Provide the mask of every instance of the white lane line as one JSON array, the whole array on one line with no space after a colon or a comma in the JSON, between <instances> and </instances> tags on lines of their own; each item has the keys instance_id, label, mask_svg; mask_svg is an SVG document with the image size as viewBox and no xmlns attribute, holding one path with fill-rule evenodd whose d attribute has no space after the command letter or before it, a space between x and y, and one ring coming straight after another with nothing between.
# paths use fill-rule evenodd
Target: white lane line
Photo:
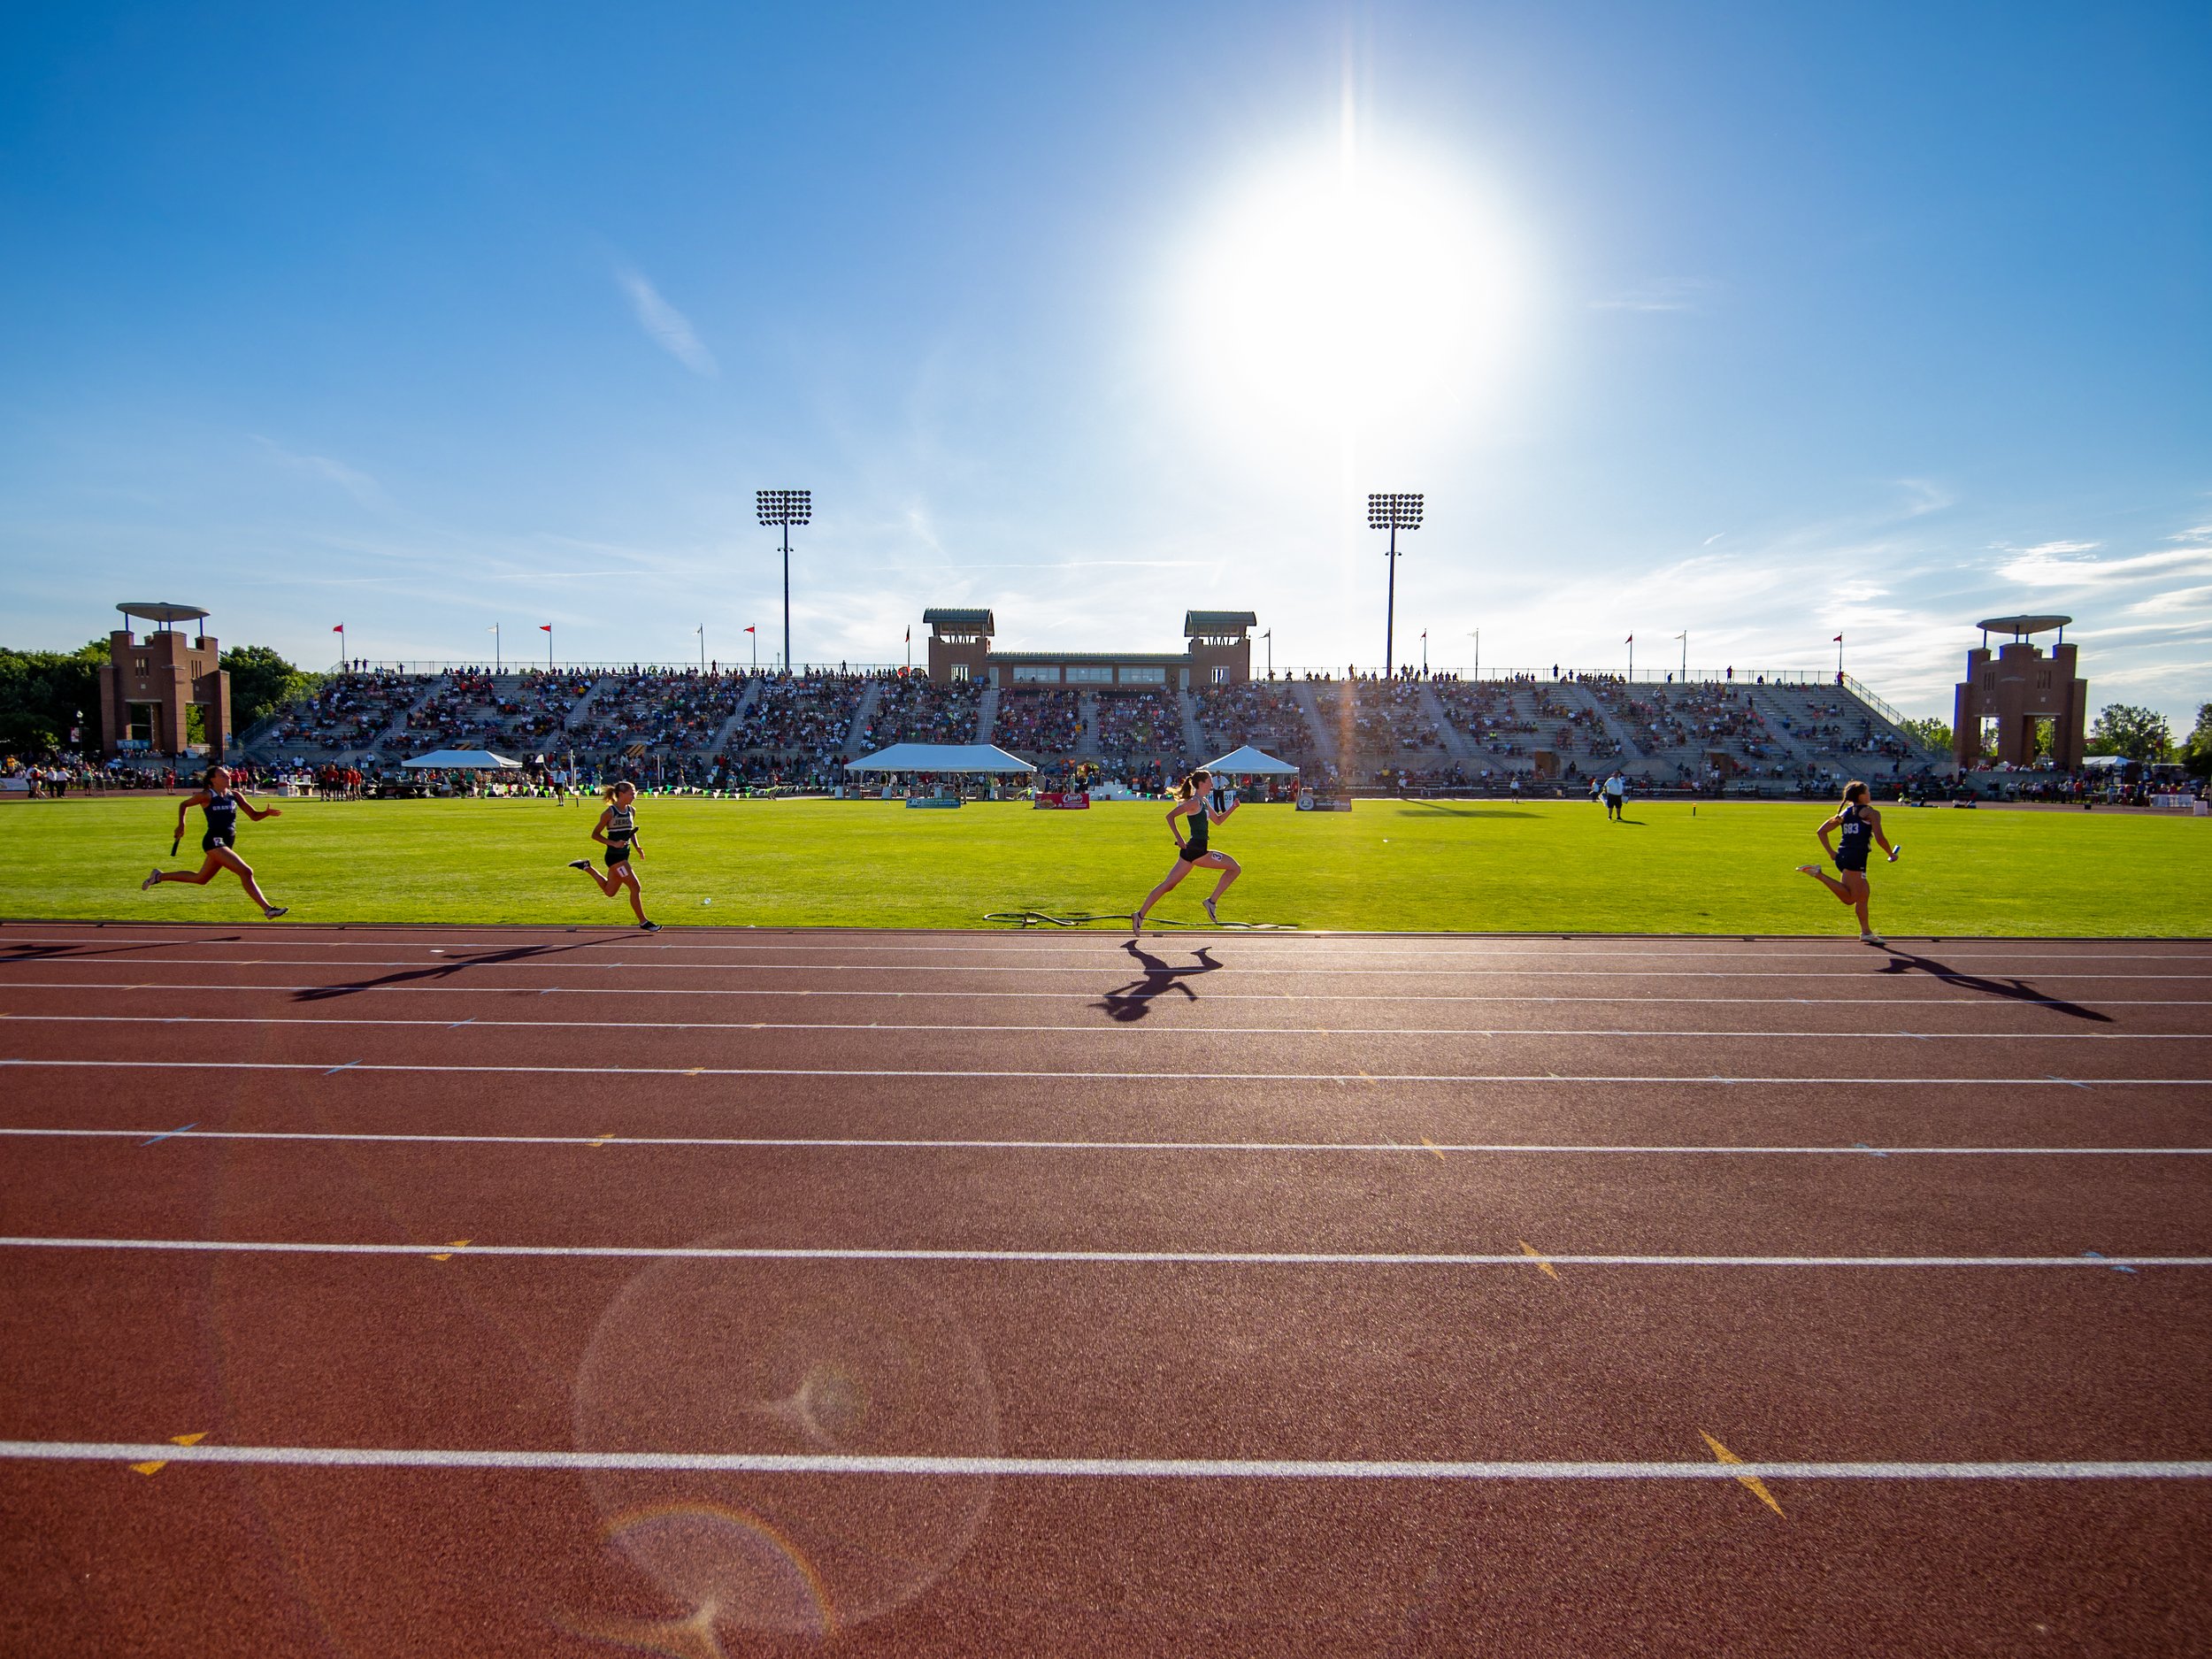
<instances>
[{"instance_id":1,"label":"white lane line","mask_svg":"<svg viewBox=\"0 0 2212 1659\"><path fill-rule=\"evenodd\" d=\"M166 1132L160 1139L446 1145L718 1148L742 1149L1181 1152L1255 1154L1423 1154L1428 1149L1394 1142L1249 1141L684 1136L607 1134L492 1134L202 1130L189 1126ZM1867 1156L2015 1156L2145 1157L2212 1156L2212 1147L2028 1147L1826 1145L1554 1143L1435 1143L1435 1149L1445 1153L1502 1155L1622 1155ZM129 1139L146 1135L142 1129L27 1126L0 1126L0 1137Z\"/></svg>"},{"instance_id":2,"label":"white lane line","mask_svg":"<svg viewBox=\"0 0 2212 1659\"><path fill-rule=\"evenodd\" d=\"M1797 956L1820 958L1857 954L1860 948L1847 937L1796 949L1801 941L1733 935L1686 936L1671 949L1580 945L1565 941L1532 948L1519 939L1470 949L1435 943L1386 943L1340 933L1313 933L1295 936L1233 934L1224 937L1197 932L1187 936L1216 949L1338 950L1347 956L1398 956L1481 960L1517 957L1704 957L1724 949L1767 959ZM635 941L634 932L560 932L503 938L447 938L442 945L404 937L378 937L365 930L334 941L296 937L292 928L235 940L179 940L165 936L122 936L103 931L59 937L15 934L0 928L0 948L9 944L194 946L209 948L334 949L373 947L437 953L457 950L567 949L595 942ZM1125 955L1126 934L1102 933L1085 936L1089 945L1022 941L902 944L865 938L818 942L781 936L772 941L708 942L668 938L649 947L652 956L675 951L964 954L1019 957L1038 956L1094 956L1100 951ZM2001 946L1994 952L1952 956L1955 961L2001 963L2025 960L2153 960L2212 961L2212 952L2195 950L2036 950L2003 948L2003 941L1982 936L1972 942ZM1892 935L1893 946L1951 952L1950 942ZM1176 940L1155 939L1164 949L1187 948Z\"/></svg>"},{"instance_id":3,"label":"white lane line","mask_svg":"<svg viewBox=\"0 0 2212 1659\"><path fill-rule=\"evenodd\" d=\"M786 1077L834 1079L1260 1082L1325 1082L1382 1084L1624 1084L1735 1086L1814 1085L2046 1087L2200 1087L2212 1085L2212 1078L2070 1078L2056 1076L1933 1077L1806 1075L1379 1073L987 1069L844 1068L597 1065L445 1064L349 1061L334 1067L319 1061L280 1062L239 1060L0 1057L0 1067L151 1070L215 1069L227 1071L418 1073L470 1075Z\"/></svg>"},{"instance_id":4,"label":"white lane line","mask_svg":"<svg viewBox=\"0 0 2212 1659\"><path fill-rule=\"evenodd\" d=\"M867 1021L863 1022L503 1019L479 1016L465 1021L394 1017L242 1016L14 1013L5 1016L17 1025L92 1023L143 1025L152 1018L165 1025L382 1027L483 1031L488 1029L782 1032L1112 1034L1184 1036L1259 1035L1285 1038L1363 1035L1506 1038L1611 1038L1876 1041L1982 1040L2004 1041L2145 1041L2212 1042L2212 1033L2148 1033L2064 1030L2032 1032L1949 1032L1732 1029L1446 1027L1390 1026L1376 1027L1181 1025L1130 1022L1036 1024Z\"/></svg>"},{"instance_id":5,"label":"white lane line","mask_svg":"<svg viewBox=\"0 0 2212 1659\"><path fill-rule=\"evenodd\" d=\"M1044 1264L1526 1268L1526 1255L1458 1253L1114 1251L800 1247L498 1245L472 1240L460 1259L501 1256L545 1258L989 1263ZM1824 1269L2084 1269L2212 1267L2212 1256L1817 1256L1577 1255L1547 1251L1546 1259L1556 1264L1597 1267ZM230 1240L0 1236L0 1248L214 1254L323 1255L420 1257L450 1245L296 1240Z\"/></svg>"},{"instance_id":6,"label":"white lane line","mask_svg":"<svg viewBox=\"0 0 2212 1659\"><path fill-rule=\"evenodd\" d=\"M253 965L410 969L424 973L469 970L644 972L729 974L778 972L810 975L862 973L910 975L981 974L1026 975L1043 973L1133 976L1145 971L1125 959L1071 965L781 962L664 963L573 957L556 951L539 956L458 957L431 964L417 958L326 960L310 964L251 959L151 956L127 964L134 970L205 965ZM1860 970L1786 970L1751 965L1738 969L1610 969L1520 968L1219 965L1208 972L1252 978L1596 979L1864 979L1879 972L1879 957L1869 956ZM2212 972L2076 972L2045 968L2035 972L2039 979L2063 980L2212 980ZM26 959L42 968L124 966L116 957L41 956ZM1941 982L1944 973L1915 971L1916 976Z\"/></svg>"},{"instance_id":7,"label":"white lane line","mask_svg":"<svg viewBox=\"0 0 2212 1659\"><path fill-rule=\"evenodd\" d=\"M1495 1481L1542 1480L1947 1480L2072 1481L2203 1479L2212 1477L2212 1460L1861 1462L1519 1461L1156 1458L587 1451L546 1448L303 1447L90 1441L0 1440L0 1458L17 1460L486 1471L631 1471L803 1475L965 1478L1114 1478L1143 1479Z\"/></svg>"},{"instance_id":8,"label":"white lane line","mask_svg":"<svg viewBox=\"0 0 2212 1659\"><path fill-rule=\"evenodd\" d=\"M58 981L0 979L0 989L147 991L166 995L204 993L286 994L328 998L374 994L432 995L724 997L764 999L848 998L901 1001L1017 1000L1097 1002L1104 991L1071 991L848 988L591 986L526 987L452 984L219 983L197 980L178 983L81 980ZM1205 1002L1351 1002L1579 1005L1606 1004L1712 1006L1712 996L1426 993L1240 992L1217 989L1208 983ZM1810 996L1755 997L1730 994L1729 1006L1878 1006L1902 1010L1959 1005L1999 1011L2017 1008L2212 1007L2212 999L2141 999L2100 997L2085 1003L2064 998L2018 995L1850 997L1826 994Z\"/></svg>"}]
</instances>

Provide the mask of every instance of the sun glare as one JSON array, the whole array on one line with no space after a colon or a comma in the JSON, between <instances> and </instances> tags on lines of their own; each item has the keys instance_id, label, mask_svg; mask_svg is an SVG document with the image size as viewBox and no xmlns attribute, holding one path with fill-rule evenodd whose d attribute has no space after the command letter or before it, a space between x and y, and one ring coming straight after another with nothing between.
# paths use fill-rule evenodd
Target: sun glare
<instances>
[{"instance_id":1,"label":"sun glare","mask_svg":"<svg viewBox=\"0 0 2212 1659\"><path fill-rule=\"evenodd\" d=\"M1208 402L1241 430L1279 428L1284 420L1334 430L1435 419L1490 390L1520 320L1519 262L1502 219L1470 186L1417 160L1365 153L1317 156L1281 166L1250 184L1209 227L1187 277L1186 362L1196 369Z\"/></svg>"}]
</instances>

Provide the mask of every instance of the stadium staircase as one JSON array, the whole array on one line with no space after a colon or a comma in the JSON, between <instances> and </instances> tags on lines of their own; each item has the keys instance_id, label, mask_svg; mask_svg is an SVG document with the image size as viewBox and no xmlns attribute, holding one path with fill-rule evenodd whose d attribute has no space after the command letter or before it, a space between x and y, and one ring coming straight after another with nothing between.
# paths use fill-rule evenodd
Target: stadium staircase
<instances>
[{"instance_id":1,"label":"stadium staircase","mask_svg":"<svg viewBox=\"0 0 2212 1659\"><path fill-rule=\"evenodd\" d=\"M1083 691L1079 694L1080 733L1072 755L1073 759L1096 761L1103 758L1099 730L1099 702L1097 693L1091 691Z\"/></svg>"},{"instance_id":2,"label":"stadium staircase","mask_svg":"<svg viewBox=\"0 0 2212 1659\"><path fill-rule=\"evenodd\" d=\"M1561 687L1571 701L1577 701L1594 713L1609 738L1620 748L1620 754L1610 758L1609 764L1629 765L1647 758L1625 726L1615 718L1604 701L1578 682L1561 682Z\"/></svg>"},{"instance_id":3,"label":"stadium staircase","mask_svg":"<svg viewBox=\"0 0 2212 1659\"><path fill-rule=\"evenodd\" d=\"M409 704L406 710L380 733L359 752L362 762L379 758L384 745L404 738L410 720L438 695L444 683L443 675L431 675L426 681L425 687Z\"/></svg>"},{"instance_id":4,"label":"stadium staircase","mask_svg":"<svg viewBox=\"0 0 2212 1659\"><path fill-rule=\"evenodd\" d=\"M987 685L983 691L979 703L978 726L974 741L979 744L992 743L1000 703L1001 691L996 685Z\"/></svg>"},{"instance_id":5,"label":"stadium staircase","mask_svg":"<svg viewBox=\"0 0 2212 1659\"><path fill-rule=\"evenodd\" d=\"M1420 692L1419 710L1424 717L1432 721L1440 732L1448 754L1457 764L1487 759L1459 730L1450 718L1432 684L1423 682Z\"/></svg>"},{"instance_id":6,"label":"stadium staircase","mask_svg":"<svg viewBox=\"0 0 2212 1659\"><path fill-rule=\"evenodd\" d=\"M1178 692L1178 706L1180 716L1186 767L1202 764L1208 759L1206 738L1198 718L1196 697L1186 686Z\"/></svg>"},{"instance_id":7,"label":"stadium staircase","mask_svg":"<svg viewBox=\"0 0 2212 1659\"><path fill-rule=\"evenodd\" d=\"M849 726L841 748L841 753L846 760L858 759L867 750L866 733L880 704L885 681L872 678L866 685Z\"/></svg>"},{"instance_id":8,"label":"stadium staircase","mask_svg":"<svg viewBox=\"0 0 2212 1659\"><path fill-rule=\"evenodd\" d=\"M710 763L720 757L757 701L763 680L758 675L749 675L747 680L746 687L734 710L703 752L703 758Z\"/></svg>"},{"instance_id":9,"label":"stadium staircase","mask_svg":"<svg viewBox=\"0 0 2212 1659\"><path fill-rule=\"evenodd\" d=\"M1322 717L1311 682L1301 680L1290 682L1293 695L1306 722L1314 753L1331 766L1338 765L1340 758L1334 736Z\"/></svg>"},{"instance_id":10,"label":"stadium staircase","mask_svg":"<svg viewBox=\"0 0 2212 1659\"><path fill-rule=\"evenodd\" d=\"M572 733L588 723L593 704L604 687L611 683L609 679L603 677L595 680L570 711L564 722L563 731Z\"/></svg>"}]
</instances>

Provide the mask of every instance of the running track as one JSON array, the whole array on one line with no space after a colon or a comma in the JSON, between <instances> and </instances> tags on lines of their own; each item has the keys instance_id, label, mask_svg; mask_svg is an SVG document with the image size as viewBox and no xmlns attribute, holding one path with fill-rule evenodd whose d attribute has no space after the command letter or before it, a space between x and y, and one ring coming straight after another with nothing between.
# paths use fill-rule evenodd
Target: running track
<instances>
[{"instance_id":1,"label":"running track","mask_svg":"<svg viewBox=\"0 0 2212 1659\"><path fill-rule=\"evenodd\" d=\"M16 924L0 926L1 1504L9 1518L0 1652L58 1654L685 1655L2177 1654L2206 1651L2212 1589L2212 941L1576 939L1197 934L840 934Z\"/></svg>"}]
</instances>

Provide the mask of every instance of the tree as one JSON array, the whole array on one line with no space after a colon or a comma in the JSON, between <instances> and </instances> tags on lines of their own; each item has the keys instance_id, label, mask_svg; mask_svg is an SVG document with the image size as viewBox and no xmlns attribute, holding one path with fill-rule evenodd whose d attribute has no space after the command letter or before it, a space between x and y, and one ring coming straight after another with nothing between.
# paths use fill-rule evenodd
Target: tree
<instances>
[{"instance_id":1,"label":"tree","mask_svg":"<svg viewBox=\"0 0 2212 1659\"><path fill-rule=\"evenodd\" d=\"M2087 748L2092 754L2121 756L2144 764L2166 762L2172 746L2171 731L2164 716L2136 705L2111 704L2100 711L2089 734Z\"/></svg>"},{"instance_id":2,"label":"tree","mask_svg":"<svg viewBox=\"0 0 2212 1659\"><path fill-rule=\"evenodd\" d=\"M81 747L98 742L99 672L108 660L108 641L100 638L73 653L19 651L0 647L0 749L19 755L41 756L70 744L70 731L79 729Z\"/></svg>"},{"instance_id":3,"label":"tree","mask_svg":"<svg viewBox=\"0 0 2212 1659\"><path fill-rule=\"evenodd\" d=\"M219 665L230 675L233 729L242 733L284 703L311 690L319 677L303 672L271 648L250 645L223 650Z\"/></svg>"},{"instance_id":4,"label":"tree","mask_svg":"<svg viewBox=\"0 0 2212 1659\"><path fill-rule=\"evenodd\" d=\"M1907 718L1901 722L1901 728L1925 749L1939 753L1947 754L1952 750L1953 731L1950 726L1935 718Z\"/></svg>"},{"instance_id":5,"label":"tree","mask_svg":"<svg viewBox=\"0 0 2212 1659\"><path fill-rule=\"evenodd\" d=\"M2212 776L2212 702L2200 704L2194 728L2180 747L2179 757L2191 775L2200 777Z\"/></svg>"}]
</instances>

